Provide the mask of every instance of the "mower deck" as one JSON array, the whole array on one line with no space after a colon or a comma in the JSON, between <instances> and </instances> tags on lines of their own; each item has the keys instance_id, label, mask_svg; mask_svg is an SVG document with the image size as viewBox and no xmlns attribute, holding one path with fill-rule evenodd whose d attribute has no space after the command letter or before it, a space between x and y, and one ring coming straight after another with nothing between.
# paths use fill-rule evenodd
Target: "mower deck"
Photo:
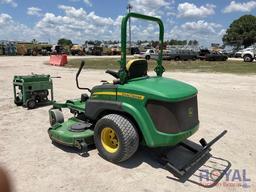
<instances>
[{"instance_id":1,"label":"mower deck","mask_svg":"<svg viewBox=\"0 0 256 192\"><path fill-rule=\"evenodd\" d=\"M48 133L51 139L56 142L67 146L76 147L80 149L86 148L88 144L89 145L93 144L93 136L94 132L90 128L91 124L83 122L74 117L70 118L66 121L62 123L57 123L48 130Z\"/></svg>"},{"instance_id":2,"label":"mower deck","mask_svg":"<svg viewBox=\"0 0 256 192\"><path fill-rule=\"evenodd\" d=\"M64 103L58 103L56 102L53 104L54 108L69 108L70 110L74 110L80 113L83 113L85 109L86 102L82 101L80 100L82 99L74 99L72 100L68 100Z\"/></svg>"}]
</instances>

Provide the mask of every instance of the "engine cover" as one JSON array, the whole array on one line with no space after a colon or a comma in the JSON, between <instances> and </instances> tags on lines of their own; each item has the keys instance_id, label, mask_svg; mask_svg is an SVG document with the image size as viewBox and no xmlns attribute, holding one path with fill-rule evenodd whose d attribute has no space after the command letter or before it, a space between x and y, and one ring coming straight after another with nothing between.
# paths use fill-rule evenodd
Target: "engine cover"
<instances>
[{"instance_id":1,"label":"engine cover","mask_svg":"<svg viewBox=\"0 0 256 192\"><path fill-rule=\"evenodd\" d=\"M157 130L164 133L176 133L180 132L185 131L192 128L198 124L199 122L198 117L198 113L197 98L196 96L189 99L177 102L170 102L156 101L152 100L148 102L146 106L149 113L152 119Z\"/></svg>"}]
</instances>

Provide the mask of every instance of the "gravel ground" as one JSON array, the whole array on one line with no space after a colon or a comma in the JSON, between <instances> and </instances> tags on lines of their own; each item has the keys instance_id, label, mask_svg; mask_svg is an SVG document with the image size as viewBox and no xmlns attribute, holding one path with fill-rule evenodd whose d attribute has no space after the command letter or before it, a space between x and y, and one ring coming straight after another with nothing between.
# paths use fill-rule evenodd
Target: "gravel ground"
<instances>
[{"instance_id":1,"label":"gravel ground","mask_svg":"<svg viewBox=\"0 0 256 192\"><path fill-rule=\"evenodd\" d=\"M228 129L228 134L213 147L212 154L232 163L231 171L228 178L224 177L218 185L212 188L208 189L198 185L199 178L193 175L190 180L183 183L171 179L172 175L152 160L152 155L144 149L139 150L132 159L120 165L115 165L104 160L98 155L97 150L91 150L88 157L82 157L77 152L70 149L57 147L53 145L48 137L47 130L49 126L48 119L48 110L51 106L30 110L15 106L13 102L12 77L17 74L43 73L63 77L59 79L54 79L54 86L55 100L64 101L69 98L79 97L82 92L76 88L74 78L76 70L72 69L51 66L43 64L48 58L44 57L0 57L0 87L1 91L0 100L0 124L1 128L0 141L0 166L7 170L11 178L14 191L26 192L37 191L37 192L66 191L140 191L148 192L153 191L188 191L192 192L205 191L256 191L256 155L253 147L255 143L256 109L256 76L206 73L178 73L166 72L165 76L174 78L191 84L199 89L199 113L201 122L199 131L189 139L196 142L202 137L212 139L224 129ZM85 70L81 75L81 83L90 87L99 83L101 79L112 80L110 76L99 70ZM244 182L240 180L251 180Z\"/></svg>"}]
</instances>

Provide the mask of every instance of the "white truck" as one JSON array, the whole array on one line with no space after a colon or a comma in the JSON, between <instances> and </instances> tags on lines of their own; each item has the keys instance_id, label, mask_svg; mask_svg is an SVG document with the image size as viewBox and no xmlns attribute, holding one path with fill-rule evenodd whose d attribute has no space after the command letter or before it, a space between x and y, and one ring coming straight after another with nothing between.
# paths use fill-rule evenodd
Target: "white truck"
<instances>
[{"instance_id":1,"label":"white truck","mask_svg":"<svg viewBox=\"0 0 256 192\"><path fill-rule=\"evenodd\" d=\"M144 52L140 52L140 54L134 54L134 57L139 58L143 58L147 60L148 60L152 58L156 59L158 56L158 54L155 49L148 49Z\"/></svg>"},{"instance_id":2,"label":"white truck","mask_svg":"<svg viewBox=\"0 0 256 192\"><path fill-rule=\"evenodd\" d=\"M249 49L242 52L242 55L241 55L244 60L244 62L252 62L255 58L256 60L256 48L252 49Z\"/></svg>"}]
</instances>

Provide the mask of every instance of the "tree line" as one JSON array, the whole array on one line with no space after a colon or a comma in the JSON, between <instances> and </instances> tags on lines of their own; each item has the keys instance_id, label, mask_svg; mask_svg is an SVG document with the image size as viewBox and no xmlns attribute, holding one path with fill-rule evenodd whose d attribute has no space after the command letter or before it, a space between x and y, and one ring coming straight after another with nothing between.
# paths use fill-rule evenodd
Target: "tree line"
<instances>
[{"instance_id":1,"label":"tree line","mask_svg":"<svg viewBox=\"0 0 256 192\"><path fill-rule=\"evenodd\" d=\"M164 45L188 45L195 46L199 45L198 41L196 40L180 40L172 39L170 40L164 41ZM120 42L121 41L113 40L104 41L96 40L89 40L85 41L85 44L92 44L98 46L102 44L102 43L107 44L119 44ZM71 40L69 39L62 38L58 40L58 45L65 46L72 46L73 44ZM139 40L135 43L138 45L145 44L150 44L154 47L158 46L156 45L160 42L151 40L152 41L145 40L143 41Z\"/></svg>"},{"instance_id":2,"label":"tree line","mask_svg":"<svg viewBox=\"0 0 256 192\"><path fill-rule=\"evenodd\" d=\"M242 46L247 47L255 43L256 43L256 16L250 15L244 15L237 19L232 22L224 35L222 39L224 45L229 45L237 47L241 47ZM187 45L198 46L199 44L197 40L182 40L173 39L165 41L164 40L164 45ZM121 42L116 40L112 41L113 40L103 41L98 40L92 41L93 40L88 40L84 42L86 43L84 44L93 44L98 46L103 43L106 44L118 44ZM63 38L58 40L58 45L67 46L72 46L72 41L68 39ZM140 45L144 43L148 43L155 47L158 45L158 41L153 41L143 40L145 41L138 40L135 44Z\"/></svg>"}]
</instances>

